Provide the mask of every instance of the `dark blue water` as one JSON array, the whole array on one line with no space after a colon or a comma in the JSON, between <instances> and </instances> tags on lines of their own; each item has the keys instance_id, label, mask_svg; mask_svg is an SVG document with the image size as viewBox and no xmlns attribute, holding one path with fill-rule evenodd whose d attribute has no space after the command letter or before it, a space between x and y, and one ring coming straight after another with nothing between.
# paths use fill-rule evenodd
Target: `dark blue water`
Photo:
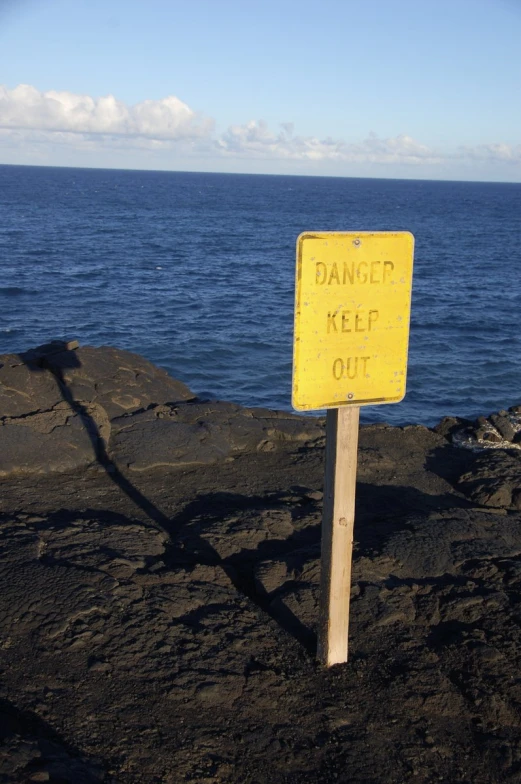
<instances>
[{"instance_id":1,"label":"dark blue water","mask_svg":"<svg viewBox=\"0 0 521 784\"><path fill-rule=\"evenodd\" d=\"M188 384L198 394L230 400L246 405L290 409L295 251L295 239L304 230L409 230L416 236L416 248L407 396L401 404L363 408L364 421L436 423L443 415L473 416L521 403L521 185L443 182L91 170L0 166L0 353L21 351L52 339L77 338L81 344L119 346L142 354Z\"/></svg>"}]
</instances>

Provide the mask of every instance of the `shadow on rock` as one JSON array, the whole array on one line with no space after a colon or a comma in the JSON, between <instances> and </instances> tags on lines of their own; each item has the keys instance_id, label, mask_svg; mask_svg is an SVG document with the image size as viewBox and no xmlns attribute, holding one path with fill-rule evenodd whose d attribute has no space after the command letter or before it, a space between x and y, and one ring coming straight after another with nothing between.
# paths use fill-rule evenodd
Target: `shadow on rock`
<instances>
[{"instance_id":1,"label":"shadow on rock","mask_svg":"<svg viewBox=\"0 0 521 784\"><path fill-rule=\"evenodd\" d=\"M33 712L20 710L8 700L0 698L0 777L2 781L18 782L39 781L53 781L65 784L96 784L105 780L105 774L99 764L81 755L80 751L70 745L49 725Z\"/></svg>"},{"instance_id":2,"label":"shadow on rock","mask_svg":"<svg viewBox=\"0 0 521 784\"><path fill-rule=\"evenodd\" d=\"M469 505L474 506L521 509L521 452L517 449L498 448L473 451L448 446L444 448L436 449L428 456L426 467L451 483L457 492L465 495L469 500Z\"/></svg>"},{"instance_id":3,"label":"shadow on rock","mask_svg":"<svg viewBox=\"0 0 521 784\"><path fill-rule=\"evenodd\" d=\"M460 496L448 493L441 495L431 495L409 486L375 485L364 483L357 483L357 490L354 537L357 543L357 553L361 555L370 553L380 549L390 536L409 526L409 519L414 515L428 516L429 514L455 508L468 508L473 506L468 500Z\"/></svg>"},{"instance_id":4,"label":"shadow on rock","mask_svg":"<svg viewBox=\"0 0 521 784\"><path fill-rule=\"evenodd\" d=\"M81 366L75 344L58 341L19 356L32 372L51 371L63 399L78 417L91 442L96 461L115 485L155 524L156 530L163 532L165 548L158 551L167 569L195 567L201 565L218 566L224 570L238 592L248 598L277 621L283 628L301 642L310 653L315 653L315 634L286 605L282 613L274 600L276 589L270 591L265 585L276 576L278 565L286 569L286 580L297 582L307 563L320 557L320 534L321 504L307 495L305 489L295 487L286 492L252 496L226 492L213 492L200 495L175 516L167 516L123 474L108 454L108 436L103 430L103 424L92 407L76 399L66 379L67 371ZM394 532L407 527L407 519L415 513L424 515L437 510L472 505L459 495L432 495L407 486L366 484L357 484L357 507L355 527L358 554L373 554ZM462 457L457 449L448 447L435 450L428 458L429 469L447 478L461 471ZM116 553L113 543L105 542L98 545L110 561ZM263 563L270 563L270 577L263 581L258 579L258 571ZM110 514L109 525L123 525L133 522L126 518L117 520ZM151 560L144 559L143 568L150 566ZM197 623L201 608L191 620Z\"/></svg>"},{"instance_id":5,"label":"shadow on rock","mask_svg":"<svg viewBox=\"0 0 521 784\"><path fill-rule=\"evenodd\" d=\"M264 561L284 561L289 558L302 561L319 555L320 523L306 514L306 510L314 512L317 506L304 496L296 504L294 495L288 505L288 493L273 493L266 496L247 496L235 493L217 492L199 496L168 522L166 529L170 540L164 561L169 568L185 565L208 564L222 567L236 589L277 621L279 625L298 640L310 654L314 654L316 647L316 634L301 622L295 614L287 610L282 614L273 610L269 596L259 589L256 579L256 567ZM195 623L204 611L200 610L193 619Z\"/></svg>"},{"instance_id":6,"label":"shadow on rock","mask_svg":"<svg viewBox=\"0 0 521 784\"><path fill-rule=\"evenodd\" d=\"M280 503L280 497L249 497L225 493L214 493L198 498L176 517L169 518L127 478L109 456L107 441L98 423L86 405L75 399L65 377L66 370L81 367L76 350L77 343L54 342L19 356L30 371L37 372L50 371L55 378L63 399L79 417L91 442L96 461L106 472L111 481L160 528L170 537L171 542L167 549L166 566L218 565L223 568L238 591L271 615L268 603L260 599L254 588L251 572L252 563L261 558L289 551L309 540L309 533L298 532L289 537L277 537L276 524L266 530L266 540L255 547L241 547L226 554L204 533L208 526L222 527L224 517L247 509L254 514L256 509L261 516L266 513L266 505ZM303 626L297 617L286 614L284 620L276 619L286 630L304 644L307 649L314 652L315 641L309 630ZM244 532L243 541L251 539L251 529ZM60 511L58 519L66 521L66 515ZM112 550L105 548L109 557ZM109 521L114 522L112 514Z\"/></svg>"},{"instance_id":7,"label":"shadow on rock","mask_svg":"<svg viewBox=\"0 0 521 784\"><path fill-rule=\"evenodd\" d=\"M447 445L433 449L427 456L425 468L433 473L449 482L454 488L463 472L471 471L477 457L476 453L447 443Z\"/></svg>"},{"instance_id":8,"label":"shadow on rock","mask_svg":"<svg viewBox=\"0 0 521 784\"><path fill-rule=\"evenodd\" d=\"M55 341L51 343L20 355L21 359L30 370L35 372L50 371L53 375L59 387L63 399L79 417L89 437L97 463L102 467L113 482L140 508L157 524L164 527L168 522L168 518L135 487L119 469L109 456L107 449L107 437L102 433L102 429L87 407L75 399L65 379L65 370L81 367L76 351L77 342L67 343L60 341ZM59 362L52 361L53 355L59 355Z\"/></svg>"}]
</instances>

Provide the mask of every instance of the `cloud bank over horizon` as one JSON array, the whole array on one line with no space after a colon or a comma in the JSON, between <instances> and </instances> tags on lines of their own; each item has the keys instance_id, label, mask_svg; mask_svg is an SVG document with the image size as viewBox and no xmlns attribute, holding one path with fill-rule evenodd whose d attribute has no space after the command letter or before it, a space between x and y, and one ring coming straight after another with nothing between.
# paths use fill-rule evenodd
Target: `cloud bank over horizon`
<instances>
[{"instance_id":1,"label":"cloud bank over horizon","mask_svg":"<svg viewBox=\"0 0 521 784\"><path fill-rule=\"evenodd\" d=\"M95 155L111 150L133 150L157 157L155 164L168 169L170 154L182 154L185 160L240 161L286 162L293 164L328 165L329 173L333 164L343 164L342 174L348 174L350 165L389 166L398 165L419 169L427 167L432 171L461 163L470 170L473 165L489 164L501 169L513 179L521 177L521 144L511 145L500 142L470 146L461 146L448 151L435 150L403 133L391 138L381 138L372 131L364 140L354 142L328 137L323 139L295 134L293 123L281 123L279 132L273 132L263 120L252 120L244 124L232 125L219 134L216 130L216 121L195 111L173 94L159 100L148 99L131 106L111 95L96 98L64 91L41 92L32 86L21 84L12 90L0 84L0 150L16 151L19 159L25 149L30 159L31 151L49 155L59 147L93 156L92 166L96 166Z\"/></svg>"},{"instance_id":2,"label":"cloud bank over horizon","mask_svg":"<svg viewBox=\"0 0 521 784\"><path fill-rule=\"evenodd\" d=\"M4 129L33 130L147 138L161 140L175 140L205 136L213 130L213 121L200 117L176 96L169 96L160 100L146 100L130 107L110 94L96 99L86 95L79 95L64 91L53 91L41 92L29 85L22 84L11 90L0 84L0 127Z\"/></svg>"}]
</instances>

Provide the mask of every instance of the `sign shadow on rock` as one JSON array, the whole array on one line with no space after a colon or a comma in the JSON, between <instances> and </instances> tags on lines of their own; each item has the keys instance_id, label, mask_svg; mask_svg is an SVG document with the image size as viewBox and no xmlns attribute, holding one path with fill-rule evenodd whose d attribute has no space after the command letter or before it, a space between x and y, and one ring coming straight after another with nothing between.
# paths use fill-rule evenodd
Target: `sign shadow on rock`
<instances>
[{"instance_id":1,"label":"sign shadow on rock","mask_svg":"<svg viewBox=\"0 0 521 784\"><path fill-rule=\"evenodd\" d=\"M168 517L163 513L132 484L111 459L97 423L83 403L75 399L66 381L64 370L82 367L76 351L70 348L71 344L61 341L53 342L20 355L21 359L29 370L36 372L50 372L55 379L63 399L80 419L91 442L96 461L106 472L112 481L119 486L122 491L157 524L163 527L168 523ZM53 357L59 355L59 362L53 362Z\"/></svg>"},{"instance_id":2,"label":"sign shadow on rock","mask_svg":"<svg viewBox=\"0 0 521 784\"><path fill-rule=\"evenodd\" d=\"M266 561L283 564L298 561L299 566L311 559L316 559L320 553L320 525L315 524L293 531L286 536L282 533L271 535L265 538L259 537L254 523L272 511L278 512L284 507L285 493L271 493L265 496L249 496L222 491L200 495L169 521L167 528L170 544L164 561L171 567L184 563L202 563L221 566L237 590L270 616L288 633L296 639L310 655L314 656L316 648L316 633L311 629L288 607L284 607L282 612L271 596L263 595L256 584L256 567ZM251 528L239 519L242 514L249 518ZM228 529L231 523L232 528L236 525L239 530L235 536ZM196 611L197 617L204 609Z\"/></svg>"},{"instance_id":3,"label":"sign shadow on rock","mask_svg":"<svg viewBox=\"0 0 521 784\"><path fill-rule=\"evenodd\" d=\"M55 379L62 398L79 418L91 442L96 461L105 471L112 482L163 531L168 535L171 543L167 548L165 562L166 568L181 565L194 566L198 564L220 565L238 592L249 599L270 616L291 635L299 641L310 654L314 654L316 639L314 633L308 628L289 610L282 615L271 610L268 601L259 596L248 573L252 563L269 557L276 558L303 544L301 532L287 539L264 542L255 548L245 548L224 558L203 535L205 526L198 532L196 527L192 527L188 547L180 546L180 531L195 518L202 516L206 524L219 521L219 513L248 508L260 508L276 502L276 498L249 497L227 493L214 493L202 496L190 504L178 515L170 519L127 478L111 458L99 427L85 404L75 399L65 377L65 370L82 367L75 349L77 345L60 341L53 342L19 355L23 362L31 372L50 372ZM318 542L321 533L317 531L315 537Z\"/></svg>"}]
</instances>

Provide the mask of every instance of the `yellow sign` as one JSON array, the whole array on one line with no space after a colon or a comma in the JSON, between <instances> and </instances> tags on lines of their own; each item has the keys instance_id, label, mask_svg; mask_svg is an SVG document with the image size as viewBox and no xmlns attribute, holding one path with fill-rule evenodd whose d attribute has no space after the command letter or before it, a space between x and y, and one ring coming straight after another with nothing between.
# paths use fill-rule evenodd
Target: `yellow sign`
<instances>
[{"instance_id":1,"label":"yellow sign","mask_svg":"<svg viewBox=\"0 0 521 784\"><path fill-rule=\"evenodd\" d=\"M300 235L297 242L297 258L293 381L293 407L298 410L399 402L405 395L413 261L414 237L408 232L308 232Z\"/></svg>"}]
</instances>

